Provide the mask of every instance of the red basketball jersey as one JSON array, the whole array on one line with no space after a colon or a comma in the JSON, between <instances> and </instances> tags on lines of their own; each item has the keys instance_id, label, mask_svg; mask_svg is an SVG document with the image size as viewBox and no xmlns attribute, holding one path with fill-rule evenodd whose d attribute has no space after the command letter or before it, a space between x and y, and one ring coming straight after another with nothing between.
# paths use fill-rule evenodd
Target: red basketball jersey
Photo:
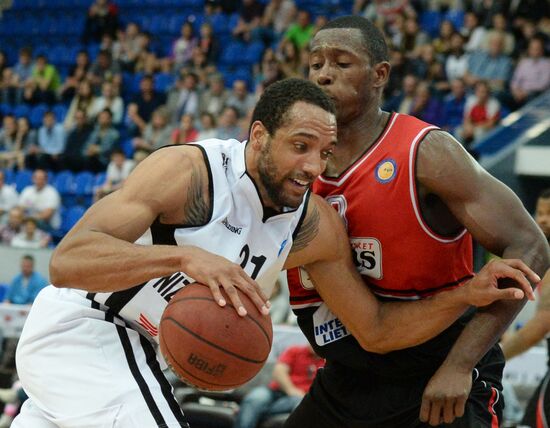
<instances>
[{"instance_id":1,"label":"red basketball jersey","mask_svg":"<svg viewBox=\"0 0 550 428\"><path fill-rule=\"evenodd\" d=\"M402 299L417 299L426 297L439 291L455 287L472 277L472 239L465 229L453 237L443 237L432 230L424 221L421 214L416 190L415 163L419 144L428 132L437 128L411 116L393 113L377 141L355 162L337 178L319 177L314 186L314 192L324 197L339 213L345 222L357 268L373 292L380 296ZM295 309L319 305L321 300L303 270L295 269L288 272L291 306Z\"/></svg>"}]
</instances>

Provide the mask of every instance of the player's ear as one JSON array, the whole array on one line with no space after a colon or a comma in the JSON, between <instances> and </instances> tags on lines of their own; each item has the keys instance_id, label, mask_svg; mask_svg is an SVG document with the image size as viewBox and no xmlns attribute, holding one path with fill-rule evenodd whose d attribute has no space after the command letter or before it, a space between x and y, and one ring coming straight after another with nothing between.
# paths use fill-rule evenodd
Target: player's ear
<instances>
[{"instance_id":1,"label":"player's ear","mask_svg":"<svg viewBox=\"0 0 550 428\"><path fill-rule=\"evenodd\" d=\"M257 120L251 125L250 136L250 142L255 150L261 150L263 146L266 142L269 134L267 130L261 121Z\"/></svg>"},{"instance_id":2,"label":"player's ear","mask_svg":"<svg viewBox=\"0 0 550 428\"><path fill-rule=\"evenodd\" d=\"M383 61L376 64L373 68L375 75L374 87L383 87L388 83L391 66L388 61Z\"/></svg>"}]
</instances>

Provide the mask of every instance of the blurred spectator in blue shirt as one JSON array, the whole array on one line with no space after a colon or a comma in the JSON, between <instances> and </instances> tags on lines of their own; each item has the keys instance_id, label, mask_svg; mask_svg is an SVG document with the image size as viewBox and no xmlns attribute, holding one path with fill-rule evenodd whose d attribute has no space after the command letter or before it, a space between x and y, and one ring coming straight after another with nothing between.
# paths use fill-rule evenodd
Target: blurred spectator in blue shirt
<instances>
[{"instance_id":1,"label":"blurred spectator in blue shirt","mask_svg":"<svg viewBox=\"0 0 550 428\"><path fill-rule=\"evenodd\" d=\"M456 128L462 125L466 100L466 89L464 81L461 79L454 79L451 83L451 92L443 99L443 108L442 127L454 135Z\"/></svg>"},{"instance_id":2,"label":"blurred spectator in blue shirt","mask_svg":"<svg viewBox=\"0 0 550 428\"><path fill-rule=\"evenodd\" d=\"M65 129L61 123L56 123L56 119L55 114L51 111L46 111L43 117L43 125L38 132L38 146L31 146L28 151L28 155L26 160L27 166L32 169L58 170L59 156L64 152L66 139Z\"/></svg>"},{"instance_id":3,"label":"blurred spectator in blue shirt","mask_svg":"<svg viewBox=\"0 0 550 428\"><path fill-rule=\"evenodd\" d=\"M6 297L5 301L14 304L32 304L40 290L48 284L47 280L39 273L34 271L34 258L30 255L24 255L21 261L21 273L15 276L11 282Z\"/></svg>"},{"instance_id":4,"label":"blurred spectator in blue shirt","mask_svg":"<svg viewBox=\"0 0 550 428\"><path fill-rule=\"evenodd\" d=\"M464 76L466 82L469 87L473 87L478 81L483 80L487 81L491 90L499 92L504 90L511 74L512 68L512 63L510 58L503 53L504 41L502 34L495 33L490 40L488 51L479 50L471 54L468 63L468 69Z\"/></svg>"}]
</instances>

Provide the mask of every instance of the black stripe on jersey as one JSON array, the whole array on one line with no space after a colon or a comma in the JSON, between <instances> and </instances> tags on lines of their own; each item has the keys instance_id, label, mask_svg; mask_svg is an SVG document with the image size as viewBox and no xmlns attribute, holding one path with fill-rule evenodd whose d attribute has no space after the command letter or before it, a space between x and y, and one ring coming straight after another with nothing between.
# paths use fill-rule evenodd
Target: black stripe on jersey
<instances>
[{"instance_id":1,"label":"black stripe on jersey","mask_svg":"<svg viewBox=\"0 0 550 428\"><path fill-rule=\"evenodd\" d=\"M413 289L401 289L397 290L393 289L386 289L369 283L369 288L376 292L381 292L394 295L397 297L402 296L407 297L407 294L414 294L422 297L435 292L441 291L448 288L456 286L465 281L473 278L473 275L467 275L455 281L447 283L434 287L421 290Z\"/></svg>"},{"instance_id":2,"label":"black stripe on jersey","mask_svg":"<svg viewBox=\"0 0 550 428\"><path fill-rule=\"evenodd\" d=\"M292 235L293 240L295 240L297 235L298 235L300 229L307 214L307 211L309 207L310 198L311 192L308 190L305 196L304 207L302 213L294 231Z\"/></svg>"},{"instance_id":3,"label":"black stripe on jersey","mask_svg":"<svg viewBox=\"0 0 550 428\"><path fill-rule=\"evenodd\" d=\"M109 307L115 314L119 314L122 309L143 287L146 283L141 284L125 290L114 292L109 296L105 302L105 306Z\"/></svg>"},{"instance_id":4,"label":"black stripe on jersey","mask_svg":"<svg viewBox=\"0 0 550 428\"><path fill-rule=\"evenodd\" d=\"M150 411L158 427L166 426L166 423L153 397L145 380L141 374L134 355L128 333L124 327L117 325L115 325L124 350L125 355L131 372L140 390L148 408Z\"/></svg>"},{"instance_id":5,"label":"black stripe on jersey","mask_svg":"<svg viewBox=\"0 0 550 428\"><path fill-rule=\"evenodd\" d=\"M304 296L290 296L289 299L290 302L299 302L314 299L320 299L319 295L317 294L310 294L312 295Z\"/></svg>"},{"instance_id":6,"label":"black stripe on jersey","mask_svg":"<svg viewBox=\"0 0 550 428\"><path fill-rule=\"evenodd\" d=\"M175 399L172 393L172 387L162 372L160 366L156 357L156 353L149 341L140 334L140 339L141 345L146 356L147 363L158 382L161 388L162 393L168 404L174 416L182 428L190 428L185 419L182 411Z\"/></svg>"}]
</instances>

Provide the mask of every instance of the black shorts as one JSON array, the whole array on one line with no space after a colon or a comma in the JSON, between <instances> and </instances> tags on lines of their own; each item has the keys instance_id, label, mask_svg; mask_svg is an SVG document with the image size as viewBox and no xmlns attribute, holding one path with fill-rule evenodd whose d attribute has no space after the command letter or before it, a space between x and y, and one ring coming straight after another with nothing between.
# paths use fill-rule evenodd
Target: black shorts
<instances>
[{"instance_id":1,"label":"black shorts","mask_svg":"<svg viewBox=\"0 0 550 428\"><path fill-rule=\"evenodd\" d=\"M423 391L431 376L408 377L401 380L382 376L370 372L353 370L338 364L328 363L325 369L319 371L309 392L285 423L284 428L422 428L429 427L418 419ZM465 428L497 428L502 418L503 403L501 382L504 359L500 348L497 344L481 360L474 371L472 391L466 405L465 415L451 424L445 424L440 427Z\"/></svg>"},{"instance_id":2,"label":"black shorts","mask_svg":"<svg viewBox=\"0 0 550 428\"><path fill-rule=\"evenodd\" d=\"M531 397L527 405L521 424L522 425L532 428L545 427L550 423L550 393L549 389L550 377L550 370L545 376Z\"/></svg>"}]
</instances>

